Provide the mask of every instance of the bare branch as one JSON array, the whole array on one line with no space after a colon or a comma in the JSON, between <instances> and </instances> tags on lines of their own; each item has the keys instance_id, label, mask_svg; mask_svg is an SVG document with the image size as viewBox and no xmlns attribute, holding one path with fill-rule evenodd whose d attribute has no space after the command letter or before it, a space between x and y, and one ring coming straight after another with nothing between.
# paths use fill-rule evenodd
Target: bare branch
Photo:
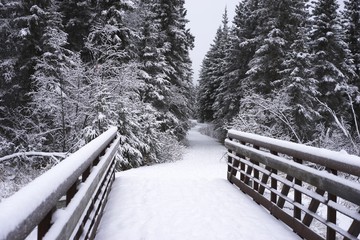
<instances>
[{"instance_id":1,"label":"bare branch","mask_svg":"<svg viewBox=\"0 0 360 240\"><path fill-rule=\"evenodd\" d=\"M359 127L357 121L357 116L355 111L354 108L352 99L349 93L347 93L349 100L349 101L352 111L354 119L354 123L356 128L356 132L358 136L359 140L360 138L360 132Z\"/></svg>"},{"instance_id":2,"label":"bare branch","mask_svg":"<svg viewBox=\"0 0 360 240\"><path fill-rule=\"evenodd\" d=\"M55 157L60 158L66 158L67 154L68 153L52 152L53 153L47 152L18 152L20 153L16 153L2 157L0 158L0 162L6 161L17 157L30 156L39 156L55 158L57 160Z\"/></svg>"}]
</instances>

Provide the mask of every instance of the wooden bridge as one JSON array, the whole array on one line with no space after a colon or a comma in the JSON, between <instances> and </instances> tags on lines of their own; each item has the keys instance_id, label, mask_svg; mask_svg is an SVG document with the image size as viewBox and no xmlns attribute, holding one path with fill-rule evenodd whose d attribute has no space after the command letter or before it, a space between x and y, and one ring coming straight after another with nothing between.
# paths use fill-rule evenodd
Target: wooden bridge
<instances>
[{"instance_id":1,"label":"wooden bridge","mask_svg":"<svg viewBox=\"0 0 360 240\"><path fill-rule=\"evenodd\" d=\"M162 206L170 211L166 214L154 213L156 218L161 219L163 226L156 226L148 221L134 231L144 228L147 222L156 236L143 239L175 239L173 230L165 230L179 220L178 212L187 211L203 220L193 224L189 218L182 219L190 225L198 225L190 229L185 229L186 235L177 239L205 239L196 230L203 226L205 232L222 224L234 230L233 235L228 232L214 231L213 239L227 239L231 236L236 239L260 239L259 232L268 234L267 239L280 239L279 237L269 238L274 234L282 235L283 239L359 239L360 227L360 158L352 156L231 130L225 143L227 150L227 169L219 169L229 182L205 179L209 174L205 168L206 164L213 164L204 159L202 165L195 165L183 170L189 174L196 173L191 180L175 176L181 163L160 165L133 170L117 177L112 191L112 184L115 178L115 156L119 143L116 128L112 128L69 157L9 198L0 203L0 239L95 239L118 239L116 234L109 237L104 232L108 231L110 224L120 229L127 217L109 218L111 211L123 212L131 208L120 198L127 198L134 201L134 195L125 196L126 194L118 190L125 181L131 179L127 184L142 181L147 184L152 181L162 192L151 193L154 195L169 194L169 189L176 189L170 202L161 202L165 205L177 203L172 207ZM214 155L213 151L218 151L213 142L204 142L198 145L204 153ZM197 188L187 198L180 194L197 183ZM135 209L151 199L145 195L148 193L142 188L143 195ZM164 178L158 178L149 174L155 168ZM136 213L129 212L127 216L148 214L145 210ZM214 187L204 191L203 180ZM210 204L203 201L206 194L214 201ZM254 225L255 231L249 231L245 226ZM111 198L101 219L110 192ZM225 201L235 194L237 198L233 201ZM134 190L134 194L138 193L134 184L128 188ZM230 218L229 212L242 218ZM198 178L198 172L203 172L202 178ZM225 188L232 191L223 194ZM140 189L147 185L137 185ZM210 205L213 209L204 209ZM260 219L266 219L264 225ZM141 224L132 221L132 225ZM128 236L121 239L133 239ZM195 156L188 155L189 160ZM160 185L166 181L168 185ZM181 185L184 181L189 185Z\"/></svg>"}]
</instances>

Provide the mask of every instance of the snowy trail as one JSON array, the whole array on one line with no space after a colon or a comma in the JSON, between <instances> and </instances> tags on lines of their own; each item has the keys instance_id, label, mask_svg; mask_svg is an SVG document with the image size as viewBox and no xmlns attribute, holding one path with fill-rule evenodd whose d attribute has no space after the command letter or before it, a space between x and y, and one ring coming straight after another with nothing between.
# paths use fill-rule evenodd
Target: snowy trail
<instances>
[{"instance_id":1,"label":"snowy trail","mask_svg":"<svg viewBox=\"0 0 360 240\"><path fill-rule=\"evenodd\" d=\"M228 182L226 176L225 148L213 139L199 133L200 123L187 134L189 145L182 161L129 170L117 174L96 238L100 240L114 239L135 240L196 240L261 239L287 240L300 238L282 223L271 216L262 208Z\"/></svg>"}]
</instances>

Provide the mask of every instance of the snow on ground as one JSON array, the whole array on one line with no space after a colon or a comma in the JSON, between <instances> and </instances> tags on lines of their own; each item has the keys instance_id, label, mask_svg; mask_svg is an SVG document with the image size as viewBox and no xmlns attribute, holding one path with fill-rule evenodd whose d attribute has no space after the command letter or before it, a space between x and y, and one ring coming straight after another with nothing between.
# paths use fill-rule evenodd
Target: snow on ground
<instances>
[{"instance_id":1,"label":"snow on ground","mask_svg":"<svg viewBox=\"0 0 360 240\"><path fill-rule=\"evenodd\" d=\"M226 180L226 162L225 157L226 149L213 139L199 133L200 123L188 133L189 148L187 148L182 161L134 169L118 173L111 192L96 238L100 240L114 239L139 240L177 240L192 239L197 240L248 239L287 240L300 238L281 222L276 219Z\"/></svg>"}]
</instances>

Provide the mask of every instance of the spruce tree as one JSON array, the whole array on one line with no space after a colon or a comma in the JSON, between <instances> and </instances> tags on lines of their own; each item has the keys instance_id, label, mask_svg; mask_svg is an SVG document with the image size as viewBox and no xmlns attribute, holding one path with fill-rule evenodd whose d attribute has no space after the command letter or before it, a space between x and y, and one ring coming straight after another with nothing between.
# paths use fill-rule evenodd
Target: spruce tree
<instances>
[{"instance_id":1,"label":"spruce tree","mask_svg":"<svg viewBox=\"0 0 360 240\"><path fill-rule=\"evenodd\" d=\"M334 121L333 117L325 106L326 105L337 114L348 119L349 108L346 97L346 92L349 87L349 81L354 75L354 69L351 63L348 46L344 41L344 34L337 11L339 6L335 0L319 0L315 5L313 12L313 19L312 29L310 33L310 50L312 54L312 75L318 82L319 100L321 103L320 110L326 128L330 127Z\"/></svg>"},{"instance_id":2,"label":"spruce tree","mask_svg":"<svg viewBox=\"0 0 360 240\"><path fill-rule=\"evenodd\" d=\"M360 87L359 83L360 69L360 0L346 0L344 4L343 24L345 29L345 39L349 47L350 52L352 58L354 62L356 77L354 80L354 84L356 80L356 82L358 87Z\"/></svg>"},{"instance_id":3,"label":"spruce tree","mask_svg":"<svg viewBox=\"0 0 360 240\"><path fill-rule=\"evenodd\" d=\"M229 37L229 31L227 10L226 8L223 15L222 24L217 31L213 42L203 61L200 73L198 97L198 109L200 121L210 122L215 119L215 114L221 106L216 101L217 96L222 93L220 87L224 74L225 66L225 61L226 53L228 45Z\"/></svg>"},{"instance_id":4,"label":"spruce tree","mask_svg":"<svg viewBox=\"0 0 360 240\"><path fill-rule=\"evenodd\" d=\"M215 99L220 83L221 72L220 71L224 53L221 48L222 40L224 32L221 26L217 31L214 41L210 49L206 55L203 61L200 73L199 84L198 100L199 106L198 105L200 120L202 122L210 122L214 120L214 106Z\"/></svg>"},{"instance_id":5,"label":"spruce tree","mask_svg":"<svg viewBox=\"0 0 360 240\"><path fill-rule=\"evenodd\" d=\"M360 123L360 69L360 0L349 0L344 2L345 6L344 8L343 21L343 25L345 28L345 40L349 47L350 53L351 58L352 58L355 70L355 75L350 79L349 83L352 87L352 91L349 92L349 101L351 101L352 121L354 124L353 130L358 136L360 139L360 133L359 129Z\"/></svg>"},{"instance_id":6,"label":"spruce tree","mask_svg":"<svg viewBox=\"0 0 360 240\"><path fill-rule=\"evenodd\" d=\"M305 1L285 1L245 1L237 16L234 21L239 41L237 51L243 53L244 58L239 61L241 68L234 68L239 75L238 80L229 86L237 86L239 104L237 108L240 112L233 122L242 122L246 130L246 125L254 127L254 131L262 134L266 131L278 137L302 142L298 132L295 113L299 113L299 106L306 103L300 101L298 92L302 86L301 80L311 82L306 71L308 64L306 60L306 37L303 37L306 16ZM229 59L236 59L234 56ZM312 90L312 86L307 86Z\"/></svg>"},{"instance_id":7,"label":"spruce tree","mask_svg":"<svg viewBox=\"0 0 360 240\"><path fill-rule=\"evenodd\" d=\"M192 86L191 78L192 74L189 52L193 45L193 38L186 26L186 12L184 8L184 1L169 1L156 0L152 1L142 1L143 6L147 7L142 28L142 38L140 52L140 59L144 65L143 69L145 74L142 76L147 84L143 91L145 101L151 103L159 112L157 117L160 124L159 129L164 132L169 131L180 138L184 137L188 126L186 122L191 113L190 103L189 102Z\"/></svg>"},{"instance_id":8,"label":"spruce tree","mask_svg":"<svg viewBox=\"0 0 360 240\"><path fill-rule=\"evenodd\" d=\"M306 142L312 141L316 128L316 124L320 118L319 114L316 110L316 98L318 94L317 89L317 83L316 79L312 78L311 71L311 64L308 44L309 40L308 36L309 22L308 23L309 16L305 1L299 0L293 6L294 10L291 17L294 24L292 26L294 33L294 39L291 43L290 48L286 53L286 57L283 65L284 69L282 73L282 89L280 93L283 99L287 99L287 105L291 107L290 118L293 124L293 128L297 137L297 139L293 133L293 141Z\"/></svg>"},{"instance_id":9,"label":"spruce tree","mask_svg":"<svg viewBox=\"0 0 360 240\"><path fill-rule=\"evenodd\" d=\"M249 64L250 69L247 71L248 77L248 84L254 88L256 93L267 95L277 91L281 85L281 73L284 69L283 64L287 50L288 50L291 44L296 38L296 31L298 23L298 19L295 18L294 7L296 1L285 0L275 1L261 1L257 10L258 14L258 24L255 31L258 44L257 44L255 53Z\"/></svg>"},{"instance_id":10,"label":"spruce tree","mask_svg":"<svg viewBox=\"0 0 360 240\"><path fill-rule=\"evenodd\" d=\"M174 124L173 120L169 122L174 134L180 138L184 138L189 126L188 126L187 121L190 116L191 110L189 101L192 87L192 76L191 61L189 56L189 52L193 47L194 38L186 27L187 20L186 17L186 11L184 7L184 0L172 0L168 1L160 0L160 12L161 30L165 33L164 46L166 50L165 55L166 62L170 65L173 71L166 73L172 86L171 89L171 95L169 99L169 112L177 118L178 123Z\"/></svg>"},{"instance_id":11,"label":"spruce tree","mask_svg":"<svg viewBox=\"0 0 360 240\"><path fill-rule=\"evenodd\" d=\"M14 145L22 146L26 145L26 130L28 126L20 125L24 123L21 119L27 119L31 112L29 105L31 101L30 93L35 90L34 83L31 78L34 72L34 67L37 61L43 52L43 47L41 42L41 38L44 33L46 23L44 10L49 6L49 1L44 0L42 1L20 0L22 1L6 1L4 6L6 11L2 12L6 18L3 20L8 23L1 29L4 40L4 50L1 57L3 62L0 70L5 78L1 78L0 83L4 91L1 101L3 105L0 115L1 119L0 130L1 135L13 142Z\"/></svg>"},{"instance_id":12,"label":"spruce tree","mask_svg":"<svg viewBox=\"0 0 360 240\"><path fill-rule=\"evenodd\" d=\"M48 7L44 12L44 16L46 24L43 35L40 40L42 47L43 53L34 66L35 72L31 78L34 83L35 90L31 94L31 110L33 113L32 119L37 126L32 133L38 136L41 135L45 146L36 145L50 151L60 151L64 152L72 148L79 137L77 136L81 124L80 113L84 114L82 107L85 101L83 98L87 95L83 91L84 80L83 76L84 72L79 55L65 48L67 44L67 34L63 31L62 17L59 11L58 1L51 1Z\"/></svg>"},{"instance_id":13,"label":"spruce tree","mask_svg":"<svg viewBox=\"0 0 360 240\"><path fill-rule=\"evenodd\" d=\"M258 8L259 0L248 0L246 1L240 2L235 11L236 15L233 21L233 27L230 29L225 54L223 70L224 74L221 78L221 81L215 103L215 121L217 125L222 125L228 123L238 113L239 109L240 100L250 89L246 87L244 79L246 78L246 73L249 69L248 64L255 52L257 40L255 32L258 22L258 12L255 10Z\"/></svg>"}]
</instances>

